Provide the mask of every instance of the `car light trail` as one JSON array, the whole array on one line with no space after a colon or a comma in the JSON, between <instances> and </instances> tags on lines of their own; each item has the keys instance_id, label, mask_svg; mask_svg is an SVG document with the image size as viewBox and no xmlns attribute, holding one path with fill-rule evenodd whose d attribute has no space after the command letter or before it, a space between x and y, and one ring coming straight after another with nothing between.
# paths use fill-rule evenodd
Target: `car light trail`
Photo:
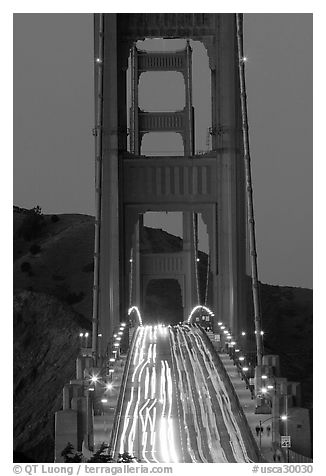
<instances>
[{"instance_id":1,"label":"car light trail","mask_svg":"<svg viewBox=\"0 0 326 476\"><path fill-rule=\"evenodd\" d=\"M152 369L151 386L151 397L152 399L155 398L156 388L156 369L154 366Z\"/></svg>"},{"instance_id":2,"label":"car light trail","mask_svg":"<svg viewBox=\"0 0 326 476\"><path fill-rule=\"evenodd\" d=\"M166 418L162 417L160 421L160 439L161 451L163 458L163 462L169 462L169 453L168 449L169 447L167 439L166 422Z\"/></svg>"},{"instance_id":3,"label":"car light trail","mask_svg":"<svg viewBox=\"0 0 326 476\"><path fill-rule=\"evenodd\" d=\"M124 447L123 445L127 428L128 427L130 418L129 415L130 408L133 400L134 387L132 387L131 392L131 396L129 402L128 402L125 416L123 430L121 435L120 444L120 448L119 452L122 453L124 452Z\"/></svg>"},{"instance_id":4,"label":"car light trail","mask_svg":"<svg viewBox=\"0 0 326 476\"><path fill-rule=\"evenodd\" d=\"M157 351L156 347L157 345L158 344L154 343L153 352L153 363L156 364L156 355Z\"/></svg>"},{"instance_id":5,"label":"car light trail","mask_svg":"<svg viewBox=\"0 0 326 476\"><path fill-rule=\"evenodd\" d=\"M152 358L152 350L153 344L152 342L149 346L148 351L148 360L149 362Z\"/></svg>"},{"instance_id":6,"label":"car light trail","mask_svg":"<svg viewBox=\"0 0 326 476\"><path fill-rule=\"evenodd\" d=\"M196 347L202 355L207 370L210 374L211 378L211 382L215 390L221 412L230 437L229 443L234 455L235 461L240 462L250 462L245 446L242 439L240 430L233 414L229 397L223 381L222 380L216 367L210 351L207 347L201 336L196 332L193 336L197 344ZM206 358L207 355L209 358L209 366L205 357Z\"/></svg>"},{"instance_id":7,"label":"car light trail","mask_svg":"<svg viewBox=\"0 0 326 476\"><path fill-rule=\"evenodd\" d=\"M228 462L227 458L222 448L218 430L216 425L215 418L212 411L210 401L206 406L206 399L201 398L200 404L202 415L204 412L204 417L206 421L204 424L207 430L210 443L211 453L213 461ZM196 372L199 372L198 377L201 379L202 383L201 382L202 387L205 391L205 396L209 397L209 391L207 387L206 377L205 377L202 365L201 366L197 354L195 354L196 359L193 364L194 368L196 368ZM213 444L213 440L217 440L218 444ZM203 356L204 362L207 367L205 356ZM198 390L201 396L200 389L198 385Z\"/></svg>"},{"instance_id":8,"label":"car light trail","mask_svg":"<svg viewBox=\"0 0 326 476\"><path fill-rule=\"evenodd\" d=\"M136 314L138 318L139 325L142 326L143 324L142 325L142 320L140 312L138 307L137 306L133 306L128 309L128 316L130 316L132 312L136 312Z\"/></svg>"},{"instance_id":9,"label":"car light trail","mask_svg":"<svg viewBox=\"0 0 326 476\"><path fill-rule=\"evenodd\" d=\"M168 396L169 401L168 422L168 440L170 443L170 453L172 460L172 462L177 463L178 459L175 450L174 432L173 427L173 422L171 416L172 411L173 395L172 379L171 374L171 370L166 360L165 362L167 370L167 374L168 380L167 378Z\"/></svg>"},{"instance_id":10,"label":"car light trail","mask_svg":"<svg viewBox=\"0 0 326 476\"><path fill-rule=\"evenodd\" d=\"M146 371L145 384L145 394L144 398L146 399L148 398L149 388L149 369L150 368L146 367Z\"/></svg>"},{"instance_id":11,"label":"car light trail","mask_svg":"<svg viewBox=\"0 0 326 476\"><path fill-rule=\"evenodd\" d=\"M148 435L146 431L143 436L142 449L142 456L145 461L145 462L149 463L150 461L147 459L146 454L147 438Z\"/></svg>"},{"instance_id":12,"label":"car light trail","mask_svg":"<svg viewBox=\"0 0 326 476\"><path fill-rule=\"evenodd\" d=\"M152 463L203 462L250 462L237 420L233 414L234 410L225 383L219 373L215 358L200 329L196 327L187 325L172 327L158 325L138 327L129 376L129 391L126 395L118 440L121 454L127 450L132 456L136 454L144 462Z\"/></svg>"},{"instance_id":13,"label":"car light trail","mask_svg":"<svg viewBox=\"0 0 326 476\"><path fill-rule=\"evenodd\" d=\"M174 333L171 329L170 335L172 342L172 358L174 358L176 369L177 369L178 379L177 383L180 395L182 414L184 424L185 423L184 427L186 432L186 439L187 451L190 457L192 462L195 463L199 462L196 458L195 454L191 445L191 439L189 429L187 423L186 425L187 420L185 408L185 405L183 404L184 398L183 384L181 371L179 358L178 357L177 352L179 352L179 348L177 346L177 341Z\"/></svg>"},{"instance_id":14,"label":"car light trail","mask_svg":"<svg viewBox=\"0 0 326 476\"><path fill-rule=\"evenodd\" d=\"M191 319L194 314L197 310L201 309L205 311L212 317L214 316L214 313L207 307L202 305L198 305L193 308L188 317L187 322L189 324L191 323Z\"/></svg>"},{"instance_id":15,"label":"car light trail","mask_svg":"<svg viewBox=\"0 0 326 476\"><path fill-rule=\"evenodd\" d=\"M147 439L148 435L146 431L146 419L144 423L143 412L143 411L146 407L150 401L150 399L148 399L139 411L139 413L141 421L142 426L141 430L142 438L142 455L143 459L147 462L149 462L149 461L146 457L145 451L146 453ZM139 435L138 437L138 445L139 443Z\"/></svg>"},{"instance_id":16,"label":"car light trail","mask_svg":"<svg viewBox=\"0 0 326 476\"><path fill-rule=\"evenodd\" d=\"M141 348L143 344L142 345L145 330L143 326L142 328L138 328L136 332L138 332L137 341L136 339L135 348L135 352L133 361L133 365L135 365L138 357L139 360L140 347Z\"/></svg>"},{"instance_id":17,"label":"car light trail","mask_svg":"<svg viewBox=\"0 0 326 476\"><path fill-rule=\"evenodd\" d=\"M193 415L193 423L195 428L196 440L195 439L198 450L199 461L206 463L208 462L203 452L203 448L200 425L203 429L203 426L198 414L195 403L196 399L195 388L193 388L189 374L186 370L187 370L187 366L185 358L187 354L186 345L185 335L183 331L178 328L177 333L177 340L179 345L181 356L181 361L185 371L186 382L187 386L186 386L184 391L185 395L190 396L190 400L187 399L187 405L189 408L189 413ZM206 445L206 440L203 440ZM196 385L197 383L195 378Z\"/></svg>"}]
</instances>

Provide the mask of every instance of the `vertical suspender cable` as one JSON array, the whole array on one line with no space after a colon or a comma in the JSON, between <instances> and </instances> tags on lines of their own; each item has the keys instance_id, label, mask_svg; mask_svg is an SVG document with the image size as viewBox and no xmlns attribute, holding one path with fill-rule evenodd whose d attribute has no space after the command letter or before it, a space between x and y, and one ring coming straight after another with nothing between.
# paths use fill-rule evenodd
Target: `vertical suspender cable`
<instances>
[{"instance_id":1,"label":"vertical suspender cable","mask_svg":"<svg viewBox=\"0 0 326 476\"><path fill-rule=\"evenodd\" d=\"M131 248L130 257L130 263L129 282L129 308L133 307L132 306L133 290L133 262L134 258L133 254L133 248Z\"/></svg>"},{"instance_id":2,"label":"vertical suspender cable","mask_svg":"<svg viewBox=\"0 0 326 476\"><path fill-rule=\"evenodd\" d=\"M256 245L255 232L255 227L253 203L252 183L251 174L251 166L249 142L247 107L245 76L245 60L243 50L243 14L236 14L237 39L238 53L238 62L240 85L241 114L242 118L242 128L244 156L246 187L247 208L249 235L250 255L254 312L256 340L257 354L257 365L261 367L263 351L262 346L261 323L261 311L259 295L259 288Z\"/></svg>"},{"instance_id":3,"label":"vertical suspender cable","mask_svg":"<svg viewBox=\"0 0 326 476\"><path fill-rule=\"evenodd\" d=\"M198 239L197 235L198 233L197 226L196 213L193 212L191 215L192 217L193 237L194 255L194 264L195 276L196 286L197 300L197 304L200 304L200 293L199 286L198 267L198 260L197 262L198 254L198 247L197 242L198 244Z\"/></svg>"},{"instance_id":4,"label":"vertical suspender cable","mask_svg":"<svg viewBox=\"0 0 326 476\"><path fill-rule=\"evenodd\" d=\"M95 60L96 74L95 81L97 81L96 102L95 149L96 160L95 163L95 226L94 263L93 303L92 326L92 352L95 366L97 365L98 353L98 332L99 310L99 266L100 244L101 205L101 192L102 170L102 134L103 112L103 59L104 37L104 15L99 13L98 42L98 54Z\"/></svg>"},{"instance_id":5,"label":"vertical suspender cable","mask_svg":"<svg viewBox=\"0 0 326 476\"><path fill-rule=\"evenodd\" d=\"M207 260L207 268L206 281L205 294L204 305L207 306L208 302L208 290L209 282L210 264L210 253L208 249Z\"/></svg>"}]
</instances>

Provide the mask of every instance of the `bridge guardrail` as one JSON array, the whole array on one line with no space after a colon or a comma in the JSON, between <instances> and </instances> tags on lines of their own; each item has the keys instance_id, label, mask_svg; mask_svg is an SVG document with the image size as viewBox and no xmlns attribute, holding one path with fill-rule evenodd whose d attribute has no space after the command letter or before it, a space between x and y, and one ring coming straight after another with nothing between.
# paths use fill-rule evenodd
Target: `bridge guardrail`
<instances>
[{"instance_id":1,"label":"bridge guardrail","mask_svg":"<svg viewBox=\"0 0 326 476\"><path fill-rule=\"evenodd\" d=\"M313 463L313 459L309 457L302 455L290 449L287 449L281 448L285 462L287 460L287 456L289 456L289 463L305 463L305 464L309 463Z\"/></svg>"},{"instance_id":2,"label":"bridge guardrail","mask_svg":"<svg viewBox=\"0 0 326 476\"><path fill-rule=\"evenodd\" d=\"M214 358L218 368L223 376L223 380L231 394L234 401L234 406L238 412L235 416L237 420L239 425L244 431L249 441L252 446L254 455L251 454L250 457L254 456L257 462L261 460L260 452L259 451L258 446L251 431L246 417L242 408L238 397L234 388L227 372L222 362L211 341L206 333L202 328L198 326L199 331L201 332L209 347L212 352L213 358Z\"/></svg>"},{"instance_id":3,"label":"bridge guardrail","mask_svg":"<svg viewBox=\"0 0 326 476\"><path fill-rule=\"evenodd\" d=\"M118 435L118 430L120 422L122 410L122 405L124 398L129 373L131 358L132 357L135 344L137 331L133 332L132 340L130 345L126 362L122 379L121 384L119 395L115 412L113 422L112 432L109 446L112 452L112 457L114 458L116 450L117 439Z\"/></svg>"}]
</instances>

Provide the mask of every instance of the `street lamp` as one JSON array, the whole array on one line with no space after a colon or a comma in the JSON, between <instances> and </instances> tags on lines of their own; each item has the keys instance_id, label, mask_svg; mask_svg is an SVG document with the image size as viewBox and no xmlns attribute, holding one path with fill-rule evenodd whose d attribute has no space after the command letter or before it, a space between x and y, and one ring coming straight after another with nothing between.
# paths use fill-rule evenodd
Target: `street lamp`
<instances>
[{"instance_id":1,"label":"street lamp","mask_svg":"<svg viewBox=\"0 0 326 476\"><path fill-rule=\"evenodd\" d=\"M112 381L114 370L115 369L109 369L109 377L110 381Z\"/></svg>"},{"instance_id":2,"label":"street lamp","mask_svg":"<svg viewBox=\"0 0 326 476\"><path fill-rule=\"evenodd\" d=\"M284 418L280 418L284 421L285 421L285 433L287 437L288 435L288 419L287 415L288 411L288 396L286 393L285 398L285 407L286 415L284 415ZM287 461L289 464L289 446L286 447L287 453Z\"/></svg>"},{"instance_id":3,"label":"street lamp","mask_svg":"<svg viewBox=\"0 0 326 476\"><path fill-rule=\"evenodd\" d=\"M283 421L285 424L285 434L288 435L288 419L287 394L285 397L285 414L280 415L280 405L278 393L278 384L274 375L262 375L262 380L268 384L262 389L262 393L267 394L269 390L273 390L271 402L272 411L272 415L271 419L273 420L272 435L272 445L274 450L279 447L279 441L280 435L279 420ZM289 449L287 446L287 459L289 462ZM273 384L268 383L271 378Z\"/></svg>"},{"instance_id":4,"label":"street lamp","mask_svg":"<svg viewBox=\"0 0 326 476\"><path fill-rule=\"evenodd\" d=\"M84 334L83 333L79 333L80 343L80 348L84 347L83 346L83 340Z\"/></svg>"},{"instance_id":5,"label":"street lamp","mask_svg":"<svg viewBox=\"0 0 326 476\"><path fill-rule=\"evenodd\" d=\"M99 379L97 375L92 375L90 381L91 379L91 382L95 384L96 383L97 383Z\"/></svg>"}]
</instances>

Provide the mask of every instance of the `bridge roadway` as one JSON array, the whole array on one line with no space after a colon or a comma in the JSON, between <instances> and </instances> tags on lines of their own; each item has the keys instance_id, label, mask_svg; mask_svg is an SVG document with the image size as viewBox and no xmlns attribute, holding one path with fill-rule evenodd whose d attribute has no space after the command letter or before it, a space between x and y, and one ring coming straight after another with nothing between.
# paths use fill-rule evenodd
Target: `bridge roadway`
<instances>
[{"instance_id":1,"label":"bridge roadway","mask_svg":"<svg viewBox=\"0 0 326 476\"><path fill-rule=\"evenodd\" d=\"M139 327L136 331L134 352L132 357L122 408L122 415L117 433L117 445L116 452L128 452L144 462L250 462L240 430L231 408L231 404L224 383L220 378L212 356L200 330L196 327L182 326L168 327L158 325Z\"/></svg>"}]
</instances>

